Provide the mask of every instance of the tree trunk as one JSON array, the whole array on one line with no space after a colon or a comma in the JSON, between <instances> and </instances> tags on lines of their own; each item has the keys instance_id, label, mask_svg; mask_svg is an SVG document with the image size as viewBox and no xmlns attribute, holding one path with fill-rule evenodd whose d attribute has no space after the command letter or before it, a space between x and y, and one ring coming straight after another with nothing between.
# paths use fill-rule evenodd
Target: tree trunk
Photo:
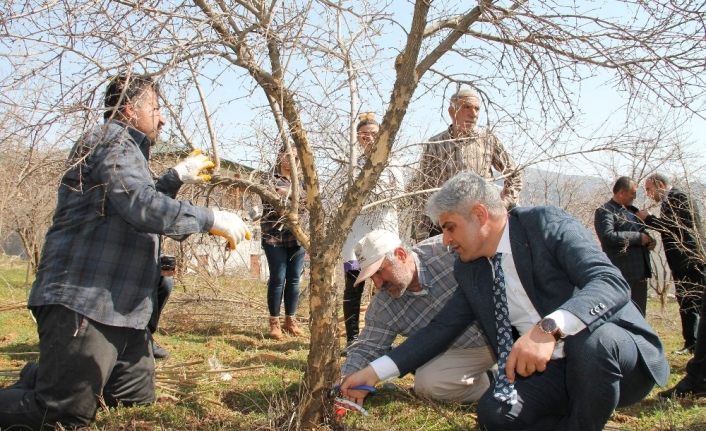
<instances>
[{"instance_id":1,"label":"tree trunk","mask_svg":"<svg viewBox=\"0 0 706 431\"><path fill-rule=\"evenodd\" d=\"M329 394L332 385L337 381L339 370L337 361L339 355L337 315L338 290L335 284L336 263L339 252L332 250L312 242L312 249L310 255L310 318L311 338L310 351L308 358L307 369L300 392L300 429L316 429L326 422L332 410Z\"/></svg>"}]
</instances>

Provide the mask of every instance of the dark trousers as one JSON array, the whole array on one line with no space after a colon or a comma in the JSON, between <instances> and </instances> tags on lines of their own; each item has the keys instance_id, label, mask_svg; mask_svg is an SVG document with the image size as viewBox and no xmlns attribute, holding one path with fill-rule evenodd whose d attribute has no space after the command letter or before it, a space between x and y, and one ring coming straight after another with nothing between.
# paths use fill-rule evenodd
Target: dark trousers
<instances>
[{"instance_id":1,"label":"dark trousers","mask_svg":"<svg viewBox=\"0 0 706 431\"><path fill-rule=\"evenodd\" d=\"M694 357L688 362L686 368L688 377L697 385L701 385L706 387L706 286L703 290L698 331L698 335L696 341L694 353Z\"/></svg>"},{"instance_id":2,"label":"dark trousers","mask_svg":"<svg viewBox=\"0 0 706 431\"><path fill-rule=\"evenodd\" d=\"M48 305L34 310L38 325L40 358L37 366L24 368L22 381L12 387L0 390L0 429L52 429L53 425L59 423L67 427L84 426L93 421L97 410L99 396L109 406L154 403L154 359L147 342L147 331L134 329L108 326L92 321L69 309L59 305Z\"/></svg>"},{"instance_id":3,"label":"dark trousers","mask_svg":"<svg viewBox=\"0 0 706 431\"><path fill-rule=\"evenodd\" d=\"M284 301L285 315L292 316L296 314L299 298L299 285L304 263L305 252L304 248L299 245L288 247L275 246L267 244L263 244L263 248L267 259L270 275L268 282L267 300L270 316L279 316L283 296Z\"/></svg>"},{"instance_id":4,"label":"dark trousers","mask_svg":"<svg viewBox=\"0 0 706 431\"><path fill-rule=\"evenodd\" d=\"M344 272L345 278L345 286L343 296L343 308L346 333L346 339L349 344L355 340L359 333L359 321L361 301L364 288L363 282L359 286L354 286L355 281L360 272L359 270L350 270Z\"/></svg>"},{"instance_id":5,"label":"dark trousers","mask_svg":"<svg viewBox=\"0 0 706 431\"><path fill-rule=\"evenodd\" d=\"M166 303L172 292L174 284L174 278L170 276L161 276L157 291L157 298L155 307L153 309L152 315L148 324L147 328L151 333L155 333L157 330L160 317Z\"/></svg>"},{"instance_id":6,"label":"dark trousers","mask_svg":"<svg viewBox=\"0 0 706 431\"><path fill-rule=\"evenodd\" d=\"M492 385L478 403L478 422L488 430L532 430L601 431L615 408L632 404L644 398L656 384L641 359L636 345L628 332L612 323L606 323L592 332L585 330L574 336L568 337L565 342L566 358L550 361L544 373L536 373L526 378L519 377L515 384L518 394L518 403L512 406L496 401L492 393Z\"/></svg>"},{"instance_id":7,"label":"dark trousers","mask_svg":"<svg viewBox=\"0 0 706 431\"><path fill-rule=\"evenodd\" d=\"M682 327L682 334L684 341L686 347L695 345L699 323L699 315L702 303L701 299L704 288L704 276L703 271L698 268L692 268L683 272L671 271L675 282L675 291L678 304Z\"/></svg>"},{"instance_id":8,"label":"dark trousers","mask_svg":"<svg viewBox=\"0 0 706 431\"><path fill-rule=\"evenodd\" d=\"M636 305L644 317L646 315L647 299L648 283L646 279L642 279L640 280L636 280L628 281L631 289L631 299Z\"/></svg>"}]
</instances>

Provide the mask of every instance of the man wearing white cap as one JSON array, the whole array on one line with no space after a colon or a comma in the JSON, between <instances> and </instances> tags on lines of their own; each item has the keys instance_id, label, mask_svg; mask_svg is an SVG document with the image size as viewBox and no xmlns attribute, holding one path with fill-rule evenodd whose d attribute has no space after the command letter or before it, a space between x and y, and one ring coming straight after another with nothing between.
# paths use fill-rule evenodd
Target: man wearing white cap
<instances>
[{"instance_id":1,"label":"man wearing white cap","mask_svg":"<svg viewBox=\"0 0 706 431\"><path fill-rule=\"evenodd\" d=\"M341 374L346 376L367 366L372 360L390 351L397 335L408 336L427 325L453 294L457 287L453 272L453 266L456 256L443 245L441 236L425 240L411 249L405 248L396 234L383 230L374 230L362 238L356 245L354 251L362 268L355 284L361 283L370 278L380 292L373 297L366 313L365 324L357 340L349 347L346 361L342 367ZM465 402L477 401L489 386L488 369L494 365L494 356L484 336L477 325L471 325L456 339L448 350L415 371L415 390L417 394L437 399Z\"/></svg>"},{"instance_id":2,"label":"man wearing white cap","mask_svg":"<svg viewBox=\"0 0 706 431\"><path fill-rule=\"evenodd\" d=\"M511 208L517 205L520 191L522 186L521 176L513 161L498 138L490 130L476 126L481 107L481 98L477 91L467 86L461 86L451 98L448 110L452 123L446 130L430 138L425 144L419 164L419 170L409 187L409 191L418 191L438 188L457 173L463 171L472 171L488 179L494 178L493 169L499 173L498 178L504 178L502 197L506 207ZM415 195L413 205L413 237L419 240L442 233L440 229L434 225L423 213L424 206L429 194Z\"/></svg>"}]
</instances>

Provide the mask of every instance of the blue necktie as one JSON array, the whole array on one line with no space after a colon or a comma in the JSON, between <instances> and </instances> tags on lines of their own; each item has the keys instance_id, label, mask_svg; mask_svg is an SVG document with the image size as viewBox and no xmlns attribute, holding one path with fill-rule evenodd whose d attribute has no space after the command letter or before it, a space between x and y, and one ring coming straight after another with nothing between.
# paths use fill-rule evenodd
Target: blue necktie
<instances>
[{"instance_id":1,"label":"blue necktie","mask_svg":"<svg viewBox=\"0 0 706 431\"><path fill-rule=\"evenodd\" d=\"M496 330L498 349L498 375L493 392L494 397L499 401L512 405L517 403L517 393L513 385L508 380L505 371L505 365L513 344L512 331L509 316L506 293L506 289L503 270L501 265L502 253L497 253L492 260L494 273L493 288L494 311L496 322Z\"/></svg>"}]
</instances>

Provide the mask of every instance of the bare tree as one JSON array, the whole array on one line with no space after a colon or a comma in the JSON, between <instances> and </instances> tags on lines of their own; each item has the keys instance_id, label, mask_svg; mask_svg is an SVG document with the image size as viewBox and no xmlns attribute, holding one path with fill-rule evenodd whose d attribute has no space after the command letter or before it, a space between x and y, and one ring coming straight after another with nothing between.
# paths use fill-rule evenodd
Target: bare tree
<instances>
[{"instance_id":1,"label":"bare tree","mask_svg":"<svg viewBox=\"0 0 706 431\"><path fill-rule=\"evenodd\" d=\"M97 97L107 75L129 68L162 76L172 124L185 141L212 148L213 155L234 152L265 169L279 146L294 147L302 164L293 186L292 206L286 206L257 177L217 178L221 186L236 185L255 192L281 213L311 257L310 300L311 348L302 388L295 428L313 428L327 419L328 391L337 378L337 356L335 268L345 236L388 161L393 146L409 123L406 113L417 110L431 113L426 97L434 93L438 99L461 82L471 84L483 90L488 117L504 122L514 131L512 150L522 168L587 153L616 151L616 141L587 139L577 146L562 138L580 128L576 109L577 83L601 70L610 74L611 84L624 93L629 104L658 102L697 116L699 99L703 93L704 3L695 1L615 2L615 10L605 10L602 3L584 2L561 4L550 1L481 1L473 5L450 1L402 3L395 2L215 0L167 1L117 0L100 2L6 3L2 20L4 54L0 84L1 103L31 110L32 127L82 128L99 118ZM359 110L384 111L379 135L370 158L359 174L349 168L350 181L333 177L337 159L350 160L353 141L352 125ZM19 98L21 88L44 86L31 107ZM298 218L298 195L303 193L309 216L308 227ZM245 105L256 114L237 119L234 105ZM514 93L514 103L499 104L500 97Z\"/></svg>"}]
</instances>

